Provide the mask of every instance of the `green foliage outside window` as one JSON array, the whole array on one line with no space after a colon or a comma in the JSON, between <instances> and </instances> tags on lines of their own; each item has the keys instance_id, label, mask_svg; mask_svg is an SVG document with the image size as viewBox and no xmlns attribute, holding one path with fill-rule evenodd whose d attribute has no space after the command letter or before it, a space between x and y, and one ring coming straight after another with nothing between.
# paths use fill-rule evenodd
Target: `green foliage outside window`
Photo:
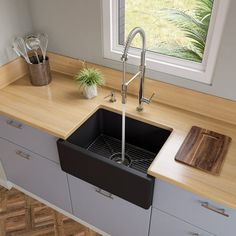
<instances>
[{"instance_id":1,"label":"green foliage outside window","mask_svg":"<svg viewBox=\"0 0 236 236\"><path fill-rule=\"evenodd\" d=\"M131 29L137 26L141 27L145 30L147 37L147 49L162 54L181 58L197 62L201 62L203 57L207 36L213 5L213 0L135 0L137 1L129 0L125 0L125 38L126 38ZM140 43L138 36L132 46L139 47Z\"/></svg>"}]
</instances>

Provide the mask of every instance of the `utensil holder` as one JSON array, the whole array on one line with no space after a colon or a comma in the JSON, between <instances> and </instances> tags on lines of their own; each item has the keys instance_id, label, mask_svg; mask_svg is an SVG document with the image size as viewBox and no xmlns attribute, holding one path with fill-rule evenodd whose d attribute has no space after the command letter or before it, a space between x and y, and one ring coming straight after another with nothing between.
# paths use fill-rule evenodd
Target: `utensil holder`
<instances>
[{"instance_id":1,"label":"utensil holder","mask_svg":"<svg viewBox=\"0 0 236 236\"><path fill-rule=\"evenodd\" d=\"M47 85L51 82L52 78L51 73L49 61L49 59L50 58L46 57L46 60L39 64L28 64L29 69L29 73L31 84L35 86L42 86ZM31 61L35 59L31 58L30 58Z\"/></svg>"}]
</instances>

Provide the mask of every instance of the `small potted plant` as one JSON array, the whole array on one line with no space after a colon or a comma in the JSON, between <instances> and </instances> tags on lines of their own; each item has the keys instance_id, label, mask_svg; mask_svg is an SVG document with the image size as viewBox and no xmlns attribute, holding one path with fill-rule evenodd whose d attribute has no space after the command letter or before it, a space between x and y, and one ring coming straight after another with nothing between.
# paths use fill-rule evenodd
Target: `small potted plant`
<instances>
[{"instance_id":1,"label":"small potted plant","mask_svg":"<svg viewBox=\"0 0 236 236\"><path fill-rule=\"evenodd\" d=\"M80 86L83 90L83 95L88 99L90 99L97 96L97 86L100 86L105 83L104 82L102 73L98 70L94 68L83 68L80 72L76 74L74 78L80 85Z\"/></svg>"}]
</instances>

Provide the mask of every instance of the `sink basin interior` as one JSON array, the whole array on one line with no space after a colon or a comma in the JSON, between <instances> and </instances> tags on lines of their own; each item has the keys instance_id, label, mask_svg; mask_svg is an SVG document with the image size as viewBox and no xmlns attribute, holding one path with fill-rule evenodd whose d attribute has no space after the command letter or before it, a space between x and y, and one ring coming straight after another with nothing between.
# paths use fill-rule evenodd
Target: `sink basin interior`
<instances>
[{"instance_id":1,"label":"sink basin interior","mask_svg":"<svg viewBox=\"0 0 236 236\"><path fill-rule=\"evenodd\" d=\"M99 109L90 117L66 140L59 139L57 143L61 167L63 171L111 193L143 208L147 209L151 206L153 198L154 178L148 175L147 170L153 160L169 136L172 131L164 129L127 117L126 118L126 162L120 163L121 151L121 126L122 119L121 115L104 109Z\"/></svg>"},{"instance_id":2,"label":"sink basin interior","mask_svg":"<svg viewBox=\"0 0 236 236\"><path fill-rule=\"evenodd\" d=\"M121 115L104 109L100 109L92 115L76 132L69 137L67 141L71 143L103 157L120 163L121 153L121 121ZM128 117L126 117L126 155L126 160L124 164L129 167L144 173L146 173L148 168L169 136L171 131L154 126Z\"/></svg>"}]
</instances>

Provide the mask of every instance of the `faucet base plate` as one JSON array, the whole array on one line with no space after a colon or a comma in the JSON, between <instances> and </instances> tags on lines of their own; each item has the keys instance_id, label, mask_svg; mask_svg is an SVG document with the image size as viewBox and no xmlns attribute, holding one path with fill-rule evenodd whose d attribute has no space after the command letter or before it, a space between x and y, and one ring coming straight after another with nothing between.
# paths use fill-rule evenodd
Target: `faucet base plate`
<instances>
[{"instance_id":1,"label":"faucet base plate","mask_svg":"<svg viewBox=\"0 0 236 236\"><path fill-rule=\"evenodd\" d=\"M135 109L139 112L143 111L143 107L141 106L139 106Z\"/></svg>"}]
</instances>

